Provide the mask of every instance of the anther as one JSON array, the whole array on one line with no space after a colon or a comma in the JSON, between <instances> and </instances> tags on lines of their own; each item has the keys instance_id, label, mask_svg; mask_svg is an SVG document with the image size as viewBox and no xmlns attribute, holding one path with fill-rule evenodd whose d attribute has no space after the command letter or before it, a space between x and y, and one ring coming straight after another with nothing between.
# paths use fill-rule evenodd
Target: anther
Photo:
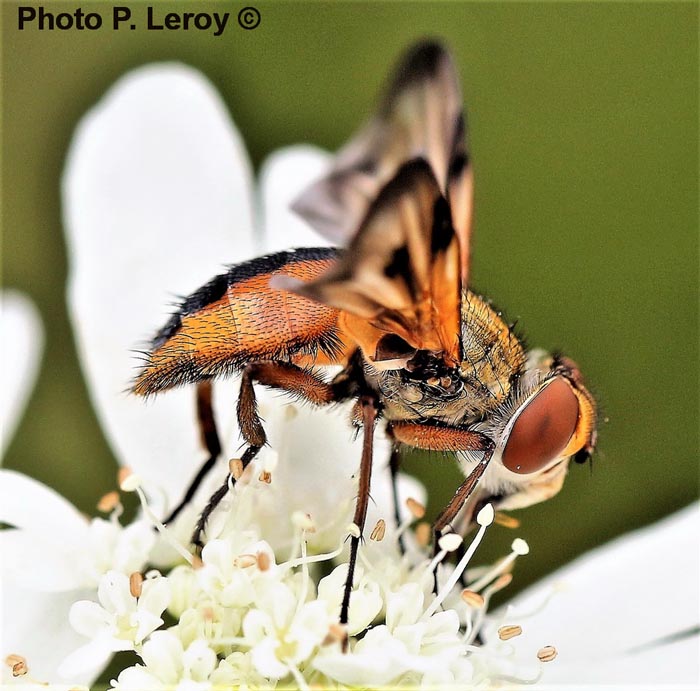
<instances>
[{"instance_id":1,"label":"anther","mask_svg":"<svg viewBox=\"0 0 700 691\"><path fill-rule=\"evenodd\" d=\"M463 541L462 537L456 533L449 533L444 535L439 538L438 543L440 549L446 552L452 552L458 549L461 545Z\"/></svg>"},{"instance_id":2,"label":"anther","mask_svg":"<svg viewBox=\"0 0 700 691\"><path fill-rule=\"evenodd\" d=\"M416 525L415 532L415 537L418 544L422 547L426 547L430 542L432 534L431 525L427 522L421 522Z\"/></svg>"},{"instance_id":3,"label":"anther","mask_svg":"<svg viewBox=\"0 0 700 691\"><path fill-rule=\"evenodd\" d=\"M229 472L235 481L239 480L244 470L242 460L237 458L233 458L228 461Z\"/></svg>"},{"instance_id":4,"label":"anther","mask_svg":"<svg viewBox=\"0 0 700 691\"><path fill-rule=\"evenodd\" d=\"M484 607L485 601L483 596L473 591L468 589L463 589L460 595L462 601L470 607L476 609L480 609Z\"/></svg>"},{"instance_id":5,"label":"anther","mask_svg":"<svg viewBox=\"0 0 700 691\"><path fill-rule=\"evenodd\" d=\"M334 623L329 626L328 632L321 645L329 645L333 643L343 642L347 637L347 632L345 627L338 623Z\"/></svg>"},{"instance_id":6,"label":"anther","mask_svg":"<svg viewBox=\"0 0 700 691\"><path fill-rule=\"evenodd\" d=\"M26 659L22 656L17 654L10 654L5 659L5 664L11 668L13 677L17 677L26 675L28 671L28 667L26 663Z\"/></svg>"},{"instance_id":7,"label":"anther","mask_svg":"<svg viewBox=\"0 0 700 691\"><path fill-rule=\"evenodd\" d=\"M135 598L140 598L142 591L142 587L144 579L142 574L139 572L135 572L130 574L129 580L129 584L130 594Z\"/></svg>"},{"instance_id":8,"label":"anther","mask_svg":"<svg viewBox=\"0 0 700 691\"><path fill-rule=\"evenodd\" d=\"M499 591L510 585L513 579L512 573L505 573L498 577L494 582L490 588L491 592L494 593Z\"/></svg>"},{"instance_id":9,"label":"anther","mask_svg":"<svg viewBox=\"0 0 700 691\"><path fill-rule=\"evenodd\" d=\"M141 478L129 468L125 467L120 469L118 476L119 484L120 489L125 492L134 492L141 486Z\"/></svg>"},{"instance_id":10,"label":"anther","mask_svg":"<svg viewBox=\"0 0 700 691\"><path fill-rule=\"evenodd\" d=\"M238 556L234 558L233 563L234 567L241 568L248 568L258 563L257 556L250 554L244 554Z\"/></svg>"},{"instance_id":11,"label":"anther","mask_svg":"<svg viewBox=\"0 0 700 691\"><path fill-rule=\"evenodd\" d=\"M297 528L309 533L314 533L316 530L315 524L310 514L299 511L294 511L291 517L292 524Z\"/></svg>"},{"instance_id":12,"label":"anther","mask_svg":"<svg viewBox=\"0 0 700 691\"><path fill-rule=\"evenodd\" d=\"M500 511L496 511L494 521L496 524L506 528L513 529L519 528L521 524L520 520Z\"/></svg>"},{"instance_id":13,"label":"anther","mask_svg":"<svg viewBox=\"0 0 700 691\"><path fill-rule=\"evenodd\" d=\"M101 497L97 505L97 510L103 513L108 513L115 509L120 503L119 493L115 490L107 493Z\"/></svg>"},{"instance_id":14,"label":"anther","mask_svg":"<svg viewBox=\"0 0 700 691\"><path fill-rule=\"evenodd\" d=\"M542 662L550 662L554 660L557 656L557 649L553 646L545 646L538 651L537 654L538 659Z\"/></svg>"},{"instance_id":15,"label":"anther","mask_svg":"<svg viewBox=\"0 0 700 691\"><path fill-rule=\"evenodd\" d=\"M258 569L262 572L269 570L271 562L269 554L266 552L261 551L256 554L257 565Z\"/></svg>"},{"instance_id":16,"label":"anther","mask_svg":"<svg viewBox=\"0 0 700 691\"><path fill-rule=\"evenodd\" d=\"M529 554L529 546L526 541L520 538L516 538L512 543L511 548L515 554L521 556Z\"/></svg>"},{"instance_id":17,"label":"anther","mask_svg":"<svg viewBox=\"0 0 700 691\"><path fill-rule=\"evenodd\" d=\"M386 528L386 524L383 519L379 519L375 525L370 535L370 540L380 542L385 536Z\"/></svg>"},{"instance_id":18,"label":"anther","mask_svg":"<svg viewBox=\"0 0 700 691\"><path fill-rule=\"evenodd\" d=\"M272 476L270 472L266 470L264 470L260 473L259 480L259 481L268 484L270 484L272 480Z\"/></svg>"},{"instance_id":19,"label":"anther","mask_svg":"<svg viewBox=\"0 0 700 691\"><path fill-rule=\"evenodd\" d=\"M484 506L478 513L476 519L477 523L481 526L488 526L493 523L495 514L494 510L493 505L489 503Z\"/></svg>"},{"instance_id":20,"label":"anther","mask_svg":"<svg viewBox=\"0 0 700 691\"><path fill-rule=\"evenodd\" d=\"M425 506L410 496L405 502L406 506L410 512L415 518L420 520L425 516L426 510Z\"/></svg>"},{"instance_id":21,"label":"anther","mask_svg":"<svg viewBox=\"0 0 700 691\"><path fill-rule=\"evenodd\" d=\"M511 639L522 634L522 630L521 626L517 625L506 625L500 627L497 632L500 639L504 641Z\"/></svg>"}]
</instances>

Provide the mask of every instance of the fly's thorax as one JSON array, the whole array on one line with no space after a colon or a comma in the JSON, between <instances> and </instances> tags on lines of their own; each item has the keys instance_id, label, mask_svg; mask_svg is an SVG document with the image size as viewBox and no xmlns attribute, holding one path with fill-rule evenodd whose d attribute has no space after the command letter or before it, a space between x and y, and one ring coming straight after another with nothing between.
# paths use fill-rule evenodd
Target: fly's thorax
<instances>
[{"instance_id":1,"label":"fly's thorax","mask_svg":"<svg viewBox=\"0 0 700 691\"><path fill-rule=\"evenodd\" d=\"M366 360L365 379L380 395L384 408L384 416L391 420L433 420L456 425L470 424L486 417L494 410L499 408L507 398L513 382L519 375L525 363L525 353L519 341L497 313L483 299L468 291L463 294L461 310L463 358L457 367L446 364L441 353L418 350L401 368L382 370L375 367L371 361Z\"/></svg>"},{"instance_id":2,"label":"fly's thorax","mask_svg":"<svg viewBox=\"0 0 700 691\"><path fill-rule=\"evenodd\" d=\"M469 291L464 291L461 304L462 362L459 371L466 391L484 413L497 407L507 399L514 379L521 373L526 361L526 355L522 345L511 329L485 299Z\"/></svg>"}]
</instances>

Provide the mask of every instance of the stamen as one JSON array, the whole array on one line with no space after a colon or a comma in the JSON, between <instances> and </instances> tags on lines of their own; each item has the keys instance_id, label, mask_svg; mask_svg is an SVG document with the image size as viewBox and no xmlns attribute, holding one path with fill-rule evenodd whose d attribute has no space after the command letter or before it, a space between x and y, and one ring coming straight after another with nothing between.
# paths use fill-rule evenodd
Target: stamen
<instances>
[{"instance_id":1,"label":"stamen","mask_svg":"<svg viewBox=\"0 0 700 691\"><path fill-rule=\"evenodd\" d=\"M415 537L418 544L422 547L426 547L430 542L432 535L432 530L430 524L426 522L421 522L416 526L415 531Z\"/></svg>"},{"instance_id":2,"label":"stamen","mask_svg":"<svg viewBox=\"0 0 700 691\"><path fill-rule=\"evenodd\" d=\"M497 563L494 568L489 570L479 579L469 585L470 589L478 591L485 586L498 575L511 568L512 564L518 556L523 556L529 553L529 547L527 543L520 538L516 538L511 545L512 553Z\"/></svg>"},{"instance_id":3,"label":"stamen","mask_svg":"<svg viewBox=\"0 0 700 691\"><path fill-rule=\"evenodd\" d=\"M310 514L300 511L296 511L291 515L292 524L298 529L304 532L312 533L316 533L316 527Z\"/></svg>"},{"instance_id":4,"label":"stamen","mask_svg":"<svg viewBox=\"0 0 700 691\"><path fill-rule=\"evenodd\" d=\"M506 625L500 627L497 632L500 639L504 641L509 640L522 634L522 630L521 626L517 625Z\"/></svg>"},{"instance_id":5,"label":"stamen","mask_svg":"<svg viewBox=\"0 0 700 691\"><path fill-rule=\"evenodd\" d=\"M143 491L140 487L136 487L136 491L143 509L144 513L158 531L165 539L190 565L194 567L194 559L192 554L174 538L171 533L152 511L149 506L145 495Z\"/></svg>"},{"instance_id":6,"label":"stamen","mask_svg":"<svg viewBox=\"0 0 700 691\"><path fill-rule=\"evenodd\" d=\"M262 572L268 571L271 564L271 560L269 554L265 552L261 551L256 554L257 565L258 569Z\"/></svg>"},{"instance_id":7,"label":"stamen","mask_svg":"<svg viewBox=\"0 0 700 691\"><path fill-rule=\"evenodd\" d=\"M309 574L309 568L307 560L307 543L304 535L302 531L301 551L302 567L302 580L301 589L298 600L296 611L298 613L305 602L308 594L310 577Z\"/></svg>"},{"instance_id":8,"label":"stamen","mask_svg":"<svg viewBox=\"0 0 700 691\"><path fill-rule=\"evenodd\" d=\"M488 526L492 523L494 514L493 506L488 504L477 514L477 522L480 526L476 535L467 549L438 595L429 606L421 617L421 620L425 620L435 613L445 599L450 593L456 584L482 540Z\"/></svg>"},{"instance_id":9,"label":"stamen","mask_svg":"<svg viewBox=\"0 0 700 691\"><path fill-rule=\"evenodd\" d=\"M141 485L141 478L129 468L125 467L120 469L118 476L120 489L125 492L136 492Z\"/></svg>"},{"instance_id":10,"label":"stamen","mask_svg":"<svg viewBox=\"0 0 700 691\"><path fill-rule=\"evenodd\" d=\"M287 570L295 568L303 563L308 563L308 564L330 560L335 558L341 554L344 548L345 538L343 538L340 542L339 546L334 551L315 555L304 558L291 559L279 565L280 569Z\"/></svg>"},{"instance_id":11,"label":"stamen","mask_svg":"<svg viewBox=\"0 0 700 691\"><path fill-rule=\"evenodd\" d=\"M248 568L252 566L257 565L257 556L252 554L243 554L234 558L233 563L234 567L243 569Z\"/></svg>"},{"instance_id":12,"label":"stamen","mask_svg":"<svg viewBox=\"0 0 700 691\"><path fill-rule=\"evenodd\" d=\"M474 609L480 609L484 607L485 602L483 596L478 593L468 589L464 589L461 593L460 597L468 606Z\"/></svg>"},{"instance_id":13,"label":"stamen","mask_svg":"<svg viewBox=\"0 0 700 691\"><path fill-rule=\"evenodd\" d=\"M21 661L23 662L19 662L12 667L12 673L13 677L25 676L28 672L28 668L25 662Z\"/></svg>"},{"instance_id":14,"label":"stamen","mask_svg":"<svg viewBox=\"0 0 700 691\"><path fill-rule=\"evenodd\" d=\"M23 656L16 654L10 654L5 659L5 664L11 668L13 677L25 676L28 672L28 668L26 660Z\"/></svg>"},{"instance_id":15,"label":"stamen","mask_svg":"<svg viewBox=\"0 0 700 691\"><path fill-rule=\"evenodd\" d=\"M298 688L302 691L310 691L310 688L306 682L303 676L297 667L293 665L288 665L288 668L294 678Z\"/></svg>"},{"instance_id":16,"label":"stamen","mask_svg":"<svg viewBox=\"0 0 700 691\"><path fill-rule=\"evenodd\" d=\"M330 625L328 632L321 645L326 646L335 643L341 643L347 638L347 631L346 627L338 623L334 623Z\"/></svg>"},{"instance_id":17,"label":"stamen","mask_svg":"<svg viewBox=\"0 0 700 691\"><path fill-rule=\"evenodd\" d=\"M244 469L243 465L242 460L237 458L229 459L228 465L230 474L234 481L238 481L242 475Z\"/></svg>"},{"instance_id":18,"label":"stamen","mask_svg":"<svg viewBox=\"0 0 700 691\"><path fill-rule=\"evenodd\" d=\"M370 535L370 540L377 541L377 542L382 541L385 536L386 528L386 524L383 519L379 519L375 525Z\"/></svg>"},{"instance_id":19,"label":"stamen","mask_svg":"<svg viewBox=\"0 0 700 691\"><path fill-rule=\"evenodd\" d=\"M495 516L495 522L496 524L509 529L515 529L519 528L521 524L520 520L505 513L501 511L496 511Z\"/></svg>"},{"instance_id":20,"label":"stamen","mask_svg":"<svg viewBox=\"0 0 700 691\"><path fill-rule=\"evenodd\" d=\"M144 580L143 575L139 572L135 572L130 574L129 581L129 585L130 593L133 597L138 598L141 596L142 591L142 587Z\"/></svg>"},{"instance_id":21,"label":"stamen","mask_svg":"<svg viewBox=\"0 0 700 691\"><path fill-rule=\"evenodd\" d=\"M459 548L463 542L463 538L456 533L447 533L439 538L438 543L440 549L448 553L453 552Z\"/></svg>"},{"instance_id":22,"label":"stamen","mask_svg":"<svg viewBox=\"0 0 700 691\"><path fill-rule=\"evenodd\" d=\"M537 651L537 656L540 661L544 663L553 661L557 656L558 652L554 646L546 646Z\"/></svg>"},{"instance_id":23,"label":"stamen","mask_svg":"<svg viewBox=\"0 0 700 691\"><path fill-rule=\"evenodd\" d=\"M405 504L408 509L413 516L417 519L421 519L425 516L426 510L425 506L413 498L410 497L406 500Z\"/></svg>"},{"instance_id":24,"label":"stamen","mask_svg":"<svg viewBox=\"0 0 700 691\"><path fill-rule=\"evenodd\" d=\"M266 470L263 470L260 474L258 480L259 478L259 481L264 483L269 484L272 482L272 476L270 472Z\"/></svg>"},{"instance_id":25,"label":"stamen","mask_svg":"<svg viewBox=\"0 0 700 691\"><path fill-rule=\"evenodd\" d=\"M103 495L99 500L96 509L102 513L108 513L110 512L120 505L120 500L119 493L115 490Z\"/></svg>"}]
</instances>

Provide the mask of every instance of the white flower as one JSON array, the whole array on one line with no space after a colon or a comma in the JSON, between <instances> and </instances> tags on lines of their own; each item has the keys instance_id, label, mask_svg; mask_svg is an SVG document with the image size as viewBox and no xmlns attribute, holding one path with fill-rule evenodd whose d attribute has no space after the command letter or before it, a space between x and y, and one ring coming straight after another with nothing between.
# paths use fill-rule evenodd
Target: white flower
<instances>
[{"instance_id":1,"label":"white flower","mask_svg":"<svg viewBox=\"0 0 700 691\"><path fill-rule=\"evenodd\" d=\"M280 679L286 677L308 659L325 638L331 625L336 619L337 615L329 615L324 603L320 601L300 602L297 595L289 586L282 583L271 583L256 600L257 608L249 611L243 622L243 633L252 646L251 655L252 662L257 671L263 676L270 679Z\"/></svg>"},{"instance_id":2,"label":"white flower","mask_svg":"<svg viewBox=\"0 0 700 691\"><path fill-rule=\"evenodd\" d=\"M201 640L194 641L186 649L176 634L171 631L156 631L144 645L140 655L145 665L137 665L123 670L112 683L112 687L124 691L155 691L161 689L165 691L207 691L212 685L207 681L217 665L216 653Z\"/></svg>"},{"instance_id":3,"label":"white flower","mask_svg":"<svg viewBox=\"0 0 700 691\"><path fill-rule=\"evenodd\" d=\"M0 388L0 420L2 425L0 437L0 456L4 455L5 450L14 433L38 372L43 344L43 331L38 313L32 302L23 294L14 290L3 290L0 294L0 315L2 322L0 333L2 357L0 361L0 372L2 384Z\"/></svg>"},{"instance_id":4,"label":"white flower","mask_svg":"<svg viewBox=\"0 0 700 691\"><path fill-rule=\"evenodd\" d=\"M150 634L163 624L162 615L170 601L170 587L167 579L159 576L148 578L139 585L141 593L133 594L129 577L117 571L110 571L101 578L98 589L99 606L96 602L83 600L76 602L70 609L70 622L75 630L91 641L71 654L63 663L58 673L68 677L85 669L91 669L105 663L112 652L135 649Z\"/></svg>"}]
</instances>

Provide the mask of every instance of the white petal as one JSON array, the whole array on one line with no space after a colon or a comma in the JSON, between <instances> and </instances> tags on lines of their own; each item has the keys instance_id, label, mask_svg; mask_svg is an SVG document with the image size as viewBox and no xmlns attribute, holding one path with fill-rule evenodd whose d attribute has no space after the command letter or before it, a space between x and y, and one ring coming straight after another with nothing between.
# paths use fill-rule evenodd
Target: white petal
<instances>
[{"instance_id":1,"label":"white petal","mask_svg":"<svg viewBox=\"0 0 700 691\"><path fill-rule=\"evenodd\" d=\"M31 301L22 293L12 290L3 290L0 294L0 318L2 322L0 333L0 350L2 354L0 368L1 381L0 392L0 456L4 455L7 446L12 438L33 386L38 372L43 344L43 330L38 312Z\"/></svg>"},{"instance_id":2,"label":"white petal","mask_svg":"<svg viewBox=\"0 0 700 691\"><path fill-rule=\"evenodd\" d=\"M44 535L50 539L56 538L64 542L68 539L72 543L84 539L88 529L88 522L73 505L52 489L27 476L13 470L0 470L0 521L8 524Z\"/></svg>"},{"instance_id":3,"label":"white petal","mask_svg":"<svg viewBox=\"0 0 700 691\"><path fill-rule=\"evenodd\" d=\"M149 671L156 675L160 680L174 686L181 676L183 667L183 647L181 642L175 634L169 631L155 631L143 646L143 650L141 656Z\"/></svg>"},{"instance_id":4,"label":"white petal","mask_svg":"<svg viewBox=\"0 0 700 691\"><path fill-rule=\"evenodd\" d=\"M111 614L121 615L135 611L137 606L136 598L131 594L130 589L129 578L124 574L112 570L106 573L100 580L98 588L98 598L103 607Z\"/></svg>"},{"instance_id":5,"label":"white petal","mask_svg":"<svg viewBox=\"0 0 700 691\"><path fill-rule=\"evenodd\" d=\"M172 687L161 683L160 680L148 672L141 665L130 667L120 672L116 681L112 680L112 687L121 691L153 691Z\"/></svg>"},{"instance_id":6,"label":"white petal","mask_svg":"<svg viewBox=\"0 0 700 691\"><path fill-rule=\"evenodd\" d=\"M112 639L101 637L75 650L63 660L58 669L58 676L64 679L72 679L87 675L96 677L106 665L111 656L113 651L118 649L110 645Z\"/></svg>"},{"instance_id":7,"label":"white petal","mask_svg":"<svg viewBox=\"0 0 700 691\"><path fill-rule=\"evenodd\" d=\"M186 650L183 657L183 661L186 674L194 680L201 681L206 681L215 668L217 661L216 655L204 640L196 640Z\"/></svg>"},{"instance_id":8,"label":"white petal","mask_svg":"<svg viewBox=\"0 0 700 691\"><path fill-rule=\"evenodd\" d=\"M165 64L138 69L122 78L80 123L73 141L63 181L64 213L70 263L69 305L83 367L100 420L121 463L131 466L152 487L164 487L172 501L178 500L185 485L203 459L194 417L194 391L182 390L162 395L148 405L125 392L139 365L133 351L145 344L166 321L175 296L188 294L222 270L222 264L239 261L252 255L252 221L249 163L242 143L215 89L197 72L181 65ZM230 432L233 411L232 398L224 397L218 416L224 432Z\"/></svg>"},{"instance_id":9,"label":"white petal","mask_svg":"<svg viewBox=\"0 0 700 691\"><path fill-rule=\"evenodd\" d=\"M80 591L69 593L46 594L24 589L3 579L0 603L0 619L2 626L0 661L10 654L19 654L26 658L32 678L44 681L58 681L58 667L66 656L84 642L84 638L69 625L69 609L76 599L87 596L88 592ZM76 683L90 685L100 671L73 675L70 680Z\"/></svg>"},{"instance_id":10,"label":"white petal","mask_svg":"<svg viewBox=\"0 0 700 691\"><path fill-rule=\"evenodd\" d=\"M143 582L142 589L142 593L138 601L138 607L139 611L148 611L154 614L160 615L167 607L170 601L171 596L170 585L167 579L163 577L158 577L151 579L147 579Z\"/></svg>"},{"instance_id":11,"label":"white petal","mask_svg":"<svg viewBox=\"0 0 700 691\"><path fill-rule=\"evenodd\" d=\"M560 570L514 600L512 618L523 626L523 635L517 639L518 649L537 649L543 645L555 645L559 654L557 660L546 667L543 682L574 683L583 684L596 682L663 683L678 682L697 683L700 658L697 635L689 646L690 655L677 657L670 655L671 645L654 647L652 652L634 654L634 664L630 652L676 633L697 627L700 617L700 557L698 550L700 535L700 504L694 504L655 525L618 539L586 555ZM555 584L561 584L562 592L556 594L544 610L527 619L518 620L518 612L526 613L544 600Z\"/></svg>"},{"instance_id":12,"label":"white petal","mask_svg":"<svg viewBox=\"0 0 700 691\"><path fill-rule=\"evenodd\" d=\"M291 248L328 246L330 243L318 234L296 214L290 210L289 206L305 187L322 176L329 169L332 159L331 154L315 147L307 145L295 145L274 152L263 163L260 174L260 181L264 236L264 244L262 248L265 252L272 252Z\"/></svg>"},{"instance_id":13,"label":"white petal","mask_svg":"<svg viewBox=\"0 0 700 691\"><path fill-rule=\"evenodd\" d=\"M113 619L111 615L97 603L86 600L81 600L74 603L70 610L69 617L69 621L72 627L75 631L88 638L95 638L106 631L111 627Z\"/></svg>"},{"instance_id":14,"label":"white petal","mask_svg":"<svg viewBox=\"0 0 700 691\"><path fill-rule=\"evenodd\" d=\"M89 585L81 571L77 554L48 536L20 530L0 530L0 553L9 557L2 560L2 570L3 580L12 581L27 589L45 592L61 592L72 591Z\"/></svg>"},{"instance_id":15,"label":"white petal","mask_svg":"<svg viewBox=\"0 0 700 691\"><path fill-rule=\"evenodd\" d=\"M263 640L251 650L251 656L252 662L259 673L266 677L273 679L280 679L288 675L289 671L287 667L279 661L276 655L276 651L279 643L274 637L268 637Z\"/></svg>"}]
</instances>

